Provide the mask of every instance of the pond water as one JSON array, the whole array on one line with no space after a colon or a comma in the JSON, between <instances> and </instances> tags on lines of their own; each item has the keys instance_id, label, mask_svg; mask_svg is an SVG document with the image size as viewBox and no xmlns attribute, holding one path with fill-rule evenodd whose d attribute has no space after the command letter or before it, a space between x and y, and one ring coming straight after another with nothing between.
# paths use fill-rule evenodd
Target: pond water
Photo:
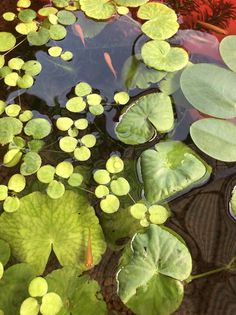
<instances>
[{"instance_id":1,"label":"pond water","mask_svg":"<svg viewBox=\"0 0 236 315\"><path fill-rule=\"evenodd\" d=\"M74 56L71 61L65 62L57 58L53 58L48 55L47 49L55 44L51 41L42 47L29 49L25 42L14 51L14 55L27 59L36 59L43 65L43 70L36 78L35 84L27 90L23 89L8 88L0 81L0 98L8 103L20 103L23 108L33 110L38 116L47 117L53 121L63 113L68 96L72 94L72 89L79 81L86 81L105 98L105 114L97 117L87 113L87 119L94 122L89 131L94 132L102 145L102 149L95 149L90 165L97 167L114 151L127 160L136 160L144 149L153 145L159 141L158 137L143 146L130 147L118 142L114 131L114 127L120 115L120 110L113 103L114 92L127 90L130 96L134 99L141 95L160 90L158 84L140 81L146 88L136 88L132 80L139 70L141 74L146 70L138 60L135 67L127 59L134 55L139 56L142 45L147 39L140 31L135 22L125 16L104 22L100 22L89 19L81 12L77 12L78 22L84 33L84 44L78 29L74 26L69 26L66 38L59 43L61 47L72 52ZM190 105L184 97L181 91L177 90L172 96L177 124L173 131L168 134L167 138L183 141L189 145L213 167L213 172L209 181L201 187L194 189L171 201L170 206L172 215L166 224L182 236L190 250L193 260L193 274L202 273L220 267L229 262L236 253L236 221L230 216L228 205L232 190L236 183L236 164L219 162L207 156L195 147L189 135L189 128L192 122L201 118L201 114ZM180 315L229 315L236 314L236 274L232 272L222 272L202 279L196 280L186 286L184 300L181 307L174 313ZM208 28L188 28L194 20L194 12L193 19L184 17L182 28L170 41L172 44L184 46L190 52L190 60L194 63L207 62L205 63L223 64L218 51L219 42L225 35L219 32L215 32ZM102 292L108 305L110 314L134 314L124 306L116 295L115 278L115 270L120 253L108 249L101 263L90 273L102 286ZM43 153L44 162L56 163L64 157L54 153L57 146L52 146ZM230 34L236 34L235 21L226 18L225 24L218 26ZM1 4L1 14L14 6L15 1L3 0ZM2 168L0 176L2 184L15 171ZM116 74L115 76L104 57L107 52L110 57ZM48 265L47 272L57 265L56 258L52 256ZM1 30L9 30L9 26L1 20ZM53 136L47 140L49 145L57 140ZM216 4L220 2L227 2L215 0ZM35 5L41 5L39 1Z\"/></svg>"}]
</instances>

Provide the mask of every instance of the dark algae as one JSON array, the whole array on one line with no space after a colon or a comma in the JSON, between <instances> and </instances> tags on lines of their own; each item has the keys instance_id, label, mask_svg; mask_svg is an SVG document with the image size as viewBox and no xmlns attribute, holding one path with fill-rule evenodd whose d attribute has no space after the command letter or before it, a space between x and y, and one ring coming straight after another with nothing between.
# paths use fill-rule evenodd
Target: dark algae
<instances>
[{"instance_id":1,"label":"dark algae","mask_svg":"<svg viewBox=\"0 0 236 315\"><path fill-rule=\"evenodd\" d=\"M0 11L0 294L0 315L106 315L231 315L236 313L236 228L236 105L235 101L236 67L236 5L233 0L167 0L159 1L137 0L7 0L3 0Z\"/></svg>"}]
</instances>

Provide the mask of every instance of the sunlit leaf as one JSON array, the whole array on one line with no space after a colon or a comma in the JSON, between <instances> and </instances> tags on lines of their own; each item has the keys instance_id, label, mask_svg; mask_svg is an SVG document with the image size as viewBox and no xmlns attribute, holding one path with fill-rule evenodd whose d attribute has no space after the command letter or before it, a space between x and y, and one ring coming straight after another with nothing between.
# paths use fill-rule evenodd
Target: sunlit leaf
<instances>
[{"instance_id":1,"label":"sunlit leaf","mask_svg":"<svg viewBox=\"0 0 236 315\"><path fill-rule=\"evenodd\" d=\"M54 167L50 165L43 165L42 168L41 166L37 172L37 177L40 182L45 183L49 183L54 179L55 171L55 167Z\"/></svg>"},{"instance_id":2,"label":"sunlit leaf","mask_svg":"<svg viewBox=\"0 0 236 315\"><path fill-rule=\"evenodd\" d=\"M15 192L19 192L23 191L26 185L26 181L24 176L20 174L15 174L11 176L8 182L8 189L13 191Z\"/></svg>"},{"instance_id":3,"label":"sunlit leaf","mask_svg":"<svg viewBox=\"0 0 236 315\"><path fill-rule=\"evenodd\" d=\"M3 208L5 212L12 213L18 210L20 206L20 201L18 197L16 197L8 196L5 200L3 204Z\"/></svg>"},{"instance_id":4,"label":"sunlit leaf","mask_svg":"<svg viewBox=\"0 0 236 315\"><path fill-rule=\"evenodd\" d=\"M15 135L17 135L21 133L23 125L18 119L11 117L2 117L4 118L0 118L0 143L3 145L8 143L12 141Z\"/></svg>"},{"instance_id":5,"label":"sunlit leaf","mask_svg":"<svg viewBox=\"0 0 236 315\"><path fill-rule=\"evenodd\" d=\"M23 162L21 165L20 169L20 173L25 176L28 176L33 174L37 172L41 165L42 161L40 155L35 152L29 152L25 154L23 158Z\"/></svg>"},{"instance_id":6,"label":"sunlit leaf","mask_svg":"<svg viewBox=\"0 0 236 315\"><path fill-rule=\"evenodd\" d=\"M120 204L119 199L115 196L111 194L109 194L105 196L105 198L100 201L100 206L103 212L104 211L106 213L113 213L119 210Z\"/></svg>"},{"instance_id":7,"label":"sunlit leaf","mask_svg":"<svg viewBox=\"0 0 236 315\"><path fill-rule=\"evenodd\" d=\"M86 96L92 92L92 88L88 83L84 82L82 82L78 83L75 87L75 94L78 96L82 96L80 97Z\"/></svg>"},{"instance_id":8,"label":"sunlit leaf","mask_svg":"<svg viewBox=\"0 0 236 315\"><path fill-rule=\"evenodd\" d=\"M51 130L51 126L47 119L41 118L34 118L27 122L27 123L24 128L24 132L29 136L31 136L35 139L42 139L46 137L50 134Z\"/></svg>"},{"instance_id":9,"label":"sunlit leaf","mask_svg":"<svg viewBox=\"0 0 236 315\"><path fill-rule=\"evenodd\" d=\"M9 50L13 48L14 47L16 43L16 39L14 35L8 32L0 32L0 52L4 52Z\"/></svg>"},{"instance_id":10,"label":"sunlit leaf","mask_svg":"<svg viewBox=\"0 0 236 315\"><path fill-rule=\"evenodd\" d=\"M115 4L111 3L110 1L104 0L80 0L81 9L84 11L87 16L97 19L101 19L102 20L107 19L111 17L116 13L116 9Z\"/></svg>"},{"instance_id":11,"label":"sunlit leaf","mask_svg":"<svg viewBox=\"0 0 236 315\"><path fill-rule=\"evenodd\" d=\"M60 24L67 25L71 25L75 23L76 21L76 17L73 13L66 10L62 10L57 13L58 21Z\"/></svg>"},{"instance_id":12,"label":"sunlit leaf","mask_svg":"<svg viewBox=\"0 0 236 315\"><path fill-rule=\"evenodd\" d=\"M91 154L91 153L90 149L84 146L80 146L82 147L77 147L74 151L74 156L76 160L81 161L86 161L90 158Z\"/></svg>"},{"instance_id":13,"label":"sunlit leaf","mask_svg":"<svg viewBox=\"0 0 236 315\"><path fill-rule=\"evenodd\" d=\"M65 27L61 25L51 25L50 29L49 30L49 34L51 39L54 40L61 40L66 37L67 32Z\"/></svg>"}]
</instances>

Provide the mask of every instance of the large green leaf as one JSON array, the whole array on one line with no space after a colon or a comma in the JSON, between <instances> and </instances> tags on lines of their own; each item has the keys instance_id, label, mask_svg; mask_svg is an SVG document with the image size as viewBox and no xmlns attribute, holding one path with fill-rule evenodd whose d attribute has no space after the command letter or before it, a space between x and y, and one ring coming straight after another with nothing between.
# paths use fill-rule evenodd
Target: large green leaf
<instances>
[{"instance_id":1,"label":"large green leaf","mask_svg":"<svg viewBox=\"0 0 236 315\"><path fill-rule=\"evenodd\" d=\"M219 47L220 53L222 58L226 64L232 71L236 72L236 49L235 51L236 43L236 35L229 35L231 36L226 36L220 43Z\"/></svg>"},{"instance_id":2,"label":"large green leaf","mask_svg":"<svg viewBox=\"0 0 236 315\"><path fill-rule=\"evenodd\" d=\"M152 84L150 83L156 83L163 79L166 75L166 72L153 69L149 68L141 61L136 58L138 56L130 56L126 61L123 66L122 71L122 79L126 88L130 90L135 88L146 89Z\"/></svg>"},{"instance_id":3,"label":"large green leaf","mask_svg":"<svg viewBox=\"0 0 236 315\"><path fill-rule=\"evenodd\" d=\"M100 289L98 283L94 280L90 279L88 275L80 276L77 270L69 267L65 267L54 271L46 277L49 287L49 291L59 294L63 301L64 305L64 310L68 312L68 314L75 315L94 315L92 314L107 315L106 305L100 293Z\"/></svg>"},{"instance_id":4,"label":"large green leaf","mask_svg":"<svg viewBox=\"0 0 236 315\"><path fill-rule=\"evenodd\" d=\"M131 243L123 255L121 262L121 268L117 274L118 290L118 294L123 302L137 315L168 315L174 312L180 305L183 297L184 289L181 282L189 277L192 269L192 261L191 256L187 248L177 237L165 230L155 225L150 225L144 233L137 233L132 240Z\"/></svg>"},{"instance_id":5,"label":"large green leaf","mask_svg":"<svg viewBox=\"0 0 236 315\"><path fill-rule=\"evenodd\" d=\"M56 255L61 265L75 265L83 270L86 269L85 264L87 246L89 229L91 230L92 251L94 264L98 263L106 247L104 240L102 231L93 208L89 205L85 196L71 191L66 191L62 198L54 200L46 195L39 192L35 192L21 198L20 207L17 212L11 214L5 213L0 217L0 237L9 242L12 249L12 253L19 261L26 262L36 267L37 271L41 274L44 270L52 249Z\"/></svg>"},{"instance_id":6,"label":"large green leaf","mask_svg":"<svg viewBox=\"0 0 236 315\"><path fill-rule=\"evenodd\" d=\"M178 47L171 47L169 43L165 41L151 40L143 45L141 52L142 57L146 65L155 69L169 72L173 72L179 70L183 68L187 65L188 61L188 56L187 52L183 49Z\"/></svg>"},{"instance_id":7,"label":"large green leaf","mask_svg":"<svg viewBox=\"0 0 236 315\"><path fill-rule=\"evenodd\" d=\"M236 125L230 122L222 120L211 118L207 118L194 122L190 128L190 133L192 138L194 142L201 150L215 159L227 162L232 162L236 161Z\"/></svg>"},{"instance_id":8,"label":"large green leaf","mask_svg":"<svg viewBox=\"0 0 236 315\"><path fill-rule=\"evenodd\" d=\"M148 2L150 0L115 0L116 4L121 6L132 7L137 7L144 4Z\"/></svg>"},{"instance_id":9,"label":"large green leaf","mask_svg":"<svg viewBox=\"0 0 236 315\"><path fill-rule=\"evenodd\" d=\"M136 101L131 104L126 111L121 117L116 127L116 133L119 139L123 142L127 144L139 144L144 143L150 140L155 134L156 130L161 133L169 132L173 127L174 119L172 106L170 98L166 95L162 93L152 93L141 97Z\"/></svg>"},{"instance_id":10,"label":"large green leaf","mask_svg":"<svg viewBox=\"0 0 236 315\"><path fill-rule=\"evenodd\" d=\"M161 3L155 3L153 2L142 5L139 9L137 13L138 17L144 20L149 20L143 24L141 30L148 36L153 39L164 40L173 36L177 31L179 27L177 20L177 16L174 10L165 5Z\"/></svg>"},{"instance_id":11,"label":"large green leaf","mask_svg":"<svg viewBox=\"0 0 236 315\"><path fill-rule=\"evenodd\" d=\"M4 265L6 265L10 257L10 248L8 243L0 239L0 262Z\"/></svg>"},{"instance_id":12,"label":"large green leaf","mask_svg":"<svg viewBox=\"0 0 236 315\"><path fill-rule=\"evenodd\" d=\"M8 143L12 141L15 135L17 135L21 133L23 126L22 122L19 120L15 118L11 117L2 117L4 118L0 118L0 144L3 145Z\"/></svg>"},{"instance_id":13,"label":"large green leaf","mask_svg":"<svg viewBox=\"0 0 236 315\"><path fill-rule=\"evenodd\" d=\"M161 202L176 195L177 193L184 192L206 181L209 177L210 170L206 164L199 158L195 152L181 142L177 141L167 141L158 143L153 149L148 149L141 154L140 163L138 166L138 170L141 175L144 186L145 198L151 203Z\"/></svg>"},{"instance_id":14,"label":"large green leaf","mask_svg":"<svg viewBox=\"0 0 236 315\"><path fill-rule=\"evenodd\" d=\"M232 118L236 116L236 95L235 91L236 81L236 74L230 71L213 64L203 64L196 64L188 67L182 72L180 83L184 95L193 106L200 111L209 115L221 118Z\"/></svg>"},{"instance_id":15,"label":"large green leaf","mask_svg":"<svg viewBox=\"0 0 236 315\"><path fill-rule=\"evenodd\" d=\"M80 0L81 9L84 11L87 16L97 19L107 19L114 15L116 13L116 9L115 4L108 0Z\"/></svg>"},{"instance_id":16,"label":"large green leaf","mask_svg":"<svg viewBox=\"0 0 236 315\"><path fill-rule=\"evenodd\" d=\"M21 263L23 264L18 264L14 265L6 270L3 277L0 282L0 310L3 310L5 315L15 315L19 313L20 306L24 299L28 297L28 286L31 280L36 276L36 272L30 265Z\"/></svg>"}]
</instances>

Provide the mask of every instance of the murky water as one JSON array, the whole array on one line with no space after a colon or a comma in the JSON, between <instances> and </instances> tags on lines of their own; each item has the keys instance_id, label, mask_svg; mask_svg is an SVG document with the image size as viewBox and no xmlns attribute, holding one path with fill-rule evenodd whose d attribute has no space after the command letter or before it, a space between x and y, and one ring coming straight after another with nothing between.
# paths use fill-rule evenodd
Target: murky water
<instances>
[{"instance_id":1,"label":"murky water","mask_svg":"<svg viewBox=\"0 0 236 315\"><path fill-rule=\"evenodd\" d=\"M104 143L102 152L98 149L93 156L91 164L97 165L113 151L118 149L121 154L133 158L137 158L143 148L139 147L130 152L124 144L114 143L115 137L114 126L119 116L118 110L112 106L113 95L117 91L124 90L126 81L122 70L125 62L133 53L138 54L142 45L146 38L132 21L125 17L120 18L114 21L102 22L97 22L86 19L83 14L78 13L80 25L88 32L85 47L73 26L68 28L69 34L65 40L60 41L60 46L73 52L74 56L73 60L66 63L48 56L47 48L54 44L50 42L45 47L26 49L23 43L13 54L27 59L37 58L43 66L43 71L36 79L34 86L27 91L7 88L0 81L0 98L9 102L21 103L23 107L30 109L52 118L62 113L68 96L75 85L80 81L88 82L95 89L99 90L101 94L106 100L105 106L106 110L105 115L95 118L91 131L99 133L100 141ZM193 258L193 274L201 273L221 266L229 262L236 253L236 223L228 213L228 204L231 192L236 183L236 164L230 163L226 164L214 161L200 152L192 145L188 132L190 124L199 117L199 113L190 106L179 90L172 96L178 122L176 128L169 134L169 138L184 141L193 147L213 168L213 173L209 182L202 187L193 190L171 202L172 217L168 220L168 225L181 235L187 243ZM236 314L236 275L232 272L223 272L206 278L197 280L187 286L183 303L180 308L175 314L182 315L231 315ZM182 44L190 53L192 63L206 62L222 64L218 51L218 40L215 36L208 33L185 29L180 31L171 41L176 44ZM114 275L119 254L108 250L102 262L91 274L102 284L103 293L110 309L110 314L131 314L119 300L116 294ZM149 88L144 90L138 89L129 90L129 94L133 97L158 89L157 85L151 84ZM112 59L114 67L117 72L117 79L113 76L104 59L104 52L108 52ZM55 154L48 149L43 156L45 161L55 163ZM1 13L11 9L15 1L3 0L4 4L0 11ZM5 169L1 169L1 177L3 183L8 174ZM2 22L1 29L7 27ZM231 33L234 32L231 20ZM56 264L52 257L51 264ZM89 120L94 119L88 114ZM54 140L52 135L50 142Z\"/></svg>"}]
</instances>

